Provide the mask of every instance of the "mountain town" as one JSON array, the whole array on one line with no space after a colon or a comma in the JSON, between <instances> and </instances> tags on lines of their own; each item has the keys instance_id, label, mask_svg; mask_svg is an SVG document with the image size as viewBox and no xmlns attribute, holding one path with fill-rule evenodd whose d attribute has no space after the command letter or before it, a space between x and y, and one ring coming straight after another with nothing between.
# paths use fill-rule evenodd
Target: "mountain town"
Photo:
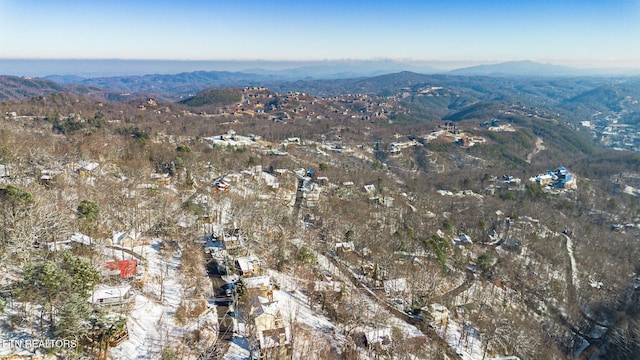
<instances>
[{"instance_id":1,"label":"mountain town","mask_svg":"<svg viewBox=\"0 0 640 360\"><path fill-rule=\"evenodd\" d=\"M639 155L609 148L595 139L567 109L581 98L544 106L539 98L527 103L485 100L476 84L473 96L460 77L446 85L415 74L401 73L368 80L381 90L323 97L306 92L321 82L280 93L263 86L208 89L178 102L120 93L118 102L74 87L45 91L45 80L8 78L4 84L39 85L38 95L8 98L0 104L0 200L2 204L0 311L1 358L204 359L434 359L629 358L638 349L637 315L639 280L637 261ZM495 93L494 80L469 78Z\"/></svg>"}]
</instances>

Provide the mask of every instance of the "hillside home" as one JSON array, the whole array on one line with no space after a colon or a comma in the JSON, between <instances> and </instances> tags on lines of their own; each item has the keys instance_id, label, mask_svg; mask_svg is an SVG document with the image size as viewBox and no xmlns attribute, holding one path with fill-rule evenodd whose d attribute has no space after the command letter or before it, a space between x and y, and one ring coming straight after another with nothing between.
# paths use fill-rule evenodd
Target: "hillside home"
<instances>
[{"instance_id":1,"label":"hillside home","mask_svg":"<svg viewBox=\"0 0 640 360\"><path fill-rule=\"evenodd\" d=\"M239 228L225 228L222 232L221 240L223 247L227 250L231 250L236 249L243 246L242 240L242 236Z\"/></svg>"},{"instance_id":2,"label":"hillside home","mask_svg":"<svg viewBox=\"0 0 640 360\"><path fill-rule=\"evenodd\" d=\"M65 172L58 170L44 169L40 171L40 175L39 182L43 185L47 186L51 184L51 182L52 182L59 179L64 179L66 174L65 173Z\"/></svg>"},{"instance_id":3,"label":"hillside home","mask_svg":"<svg viewBox=\"0 0 640 360\"><path fill-rule=\"evenodd\" d=\"M93 242L93 239L90 237L81 233L74 233L69 239L61 241L47 243L47 250L50 252L59 251L67 249L71 249L73 243L81 244L86 246L90 246Z\"/></svg>"},{"instance_id":4,"label":"hillside home","mask_svg":"<svg viewBox=\"0 0 640 360\"><path fill-rule=\"evenodd\" d=\"M314 284L314 291L317 292L329 292L338 293L342 291L344 286L344 283L340 281L315 281Z\"/></svg>"},{"instance_id":5,"label":"hillside home","mask_svg":"<svg viewBox=\"0 0 640 360\"><path fill-rule=\"evenodd\" d=\"M64 250L70 250L71 248L71 242L70 240L66 240L64 241L50 242L46 244L47 246L47 251L52 252L56 252Z\"/></svg>"},{"instance_id":6,"label":"hillside home","mask_svg":"<svg viewBox=\"0 0 640 360\"><path fill-rule=\"evenodd\" d=\"M529 179L532 182L538 182L542 186L549 186L554 188L571 189L573 190L577 189L577 184L576 179L574 174L570 173L567 169L563 167L559 167L554 171L548 171L547 173L538 175Z\"/></svg>"},{"instance_id":7,"label":"hillside home","mask_svg":"<svg viewBox=\"0 0 640 360\"><path fill-rule=\"evenodd\" d=\"M259 259L255 256L247 256L245 257L240 257L236 259L236 265L239 270L240 276L251 276L259 272L260 268Z\"/></svg>"},{"instance_id":8,"label":"hillside home","mask_svg":"<svg viewBox=\"0 0 640 360\"><path fill-rule=\"evenodd\" d=\"M302 196L303 199L311 201L317 201L319 200L320 192L320 188L315 183L305 180L301 188Z\"/></svg>"},{"instance_id":9,"label":"hillside home","mask_svg":"<svg viewBox=\"0 0 640 360\"><path fill-rule=\"evenodd\" d=\"M242 280L245 288L245 292L249 298L258 296L267 298L273 300L273 287L270 276L257 276L255 277L249 277Z\"/></svg>"},{"instance_id":10,"label":"hillside home","mask_svg":"<svg viewBox=\"0 0 640 360\"><path fill-rule=\"evenodd\" d=\"M251 300L251 308L250 312L253 317L256 331L256 336L261 358L287 358L290 350L291 336L290 328L284 323L277 301L270 301L267 299L258 297Z\"/></svg>"},{"instance_id":11,"label":"hillside home","mask_svg":"<svg viewBox=\"0 0 640 360\"><path fill-rule=\"evenodd\" d=\"M352 241L348 242L344 242L336 243L335 246L335 250L338 255L343 254L354 251L355 247L354 243L355 242Z\"/></svg>"},{"instance_id":12,"label":"hillside home","mask_svg":"<svg viewBox=\"0 0 640 360\"><path fill-rule=\"evenodd\" d=\"M159 173L155 173L151 175L151 180L154 181L157 186L160 187L170 186L172 181L171 177L168 173L158 174Z\"/></svg>"},{"instance_id":13,"label":"hillside home","mask_svg":"<svg viewBox=\"0 0 640 360\"><path fill-rule=\"evenodd\" d=\"M78 166L76 170L79 175L86 178L91 177L92 173L99 165L100 164L96 162L84 161L78 161Z\"/></svg>"},{"instance_id":14,"label":"hillside home","mask_svg":"<svg viewBox=\"0 0 640 360\"><path fill-rule=\"evenodd\" d=\"M329 185L329 181L328 177L324 176L321 176L316 178L316 182L320 185L325 186Z\"/></svg>"},{"instance_id":15,"label":"hillside home","mask_svg":"<svg viewBox=\"0 0 640 360\"><path fill-rule=\"evenodd\" d=\"M134 244L140 239L141 233L140 233L133 230L129 231L119 232L114 231L112 234L112 245L128 246L132 246Z\"/></svg>"},{"instance_id":16,"label":"hillside home","mask_svg":"<svg viewBox=\"0 0 640 360\"><path fill-rule=\"evenodd\" d=\"M299 137L290 137L284 140L283 145L292 144L300 145L301 143L301 141Z\"/></svg>"},{"instance_id":17,"label":"hillside home","mask_svg":"<svg viewBox=\"0 0 640 360\"><path fill-rule=\"evenodd\" d=\"M120 285L122 286L108 287L104 287L94 290L89 297L88 302L95 305L104 306L117 306L126 304L132 302L133 300L131 289L131 285Z\"/></svg>"},{"instance_id":18,"label":"hillside home","mask_svg":"<svg viewBox=\"0 0 640 360\"><path fill-rule=\"evenodd\" d=\"M213 190L216 192L224 192L229 190L229 180L223 177L216 179L213 184Z\"/></svg>"},{"instance_id":19,"label":"hillside home","mask_svg":"<svg viewBox=\"0 0 640 360\"><path fill-rule=\"evenodd\" d=\"M100 272L103 277L113 277L117 276L120 278L131 278L136 276L137 272L137 262L135 258L130 260L118 260L110 261L103 263L100 267Z\"/></svg>"},{"instance_id":20,"label":"hillside home","mask_svg":"<svg viewBox=\"0 0 640 360\"><path fill-rule=\"evenodd\" d=\"M454 238L454 243L455 245L472 244L472 242L471 237L466 234L462 234L458 237Z\"/></svg>"}]
</instances>

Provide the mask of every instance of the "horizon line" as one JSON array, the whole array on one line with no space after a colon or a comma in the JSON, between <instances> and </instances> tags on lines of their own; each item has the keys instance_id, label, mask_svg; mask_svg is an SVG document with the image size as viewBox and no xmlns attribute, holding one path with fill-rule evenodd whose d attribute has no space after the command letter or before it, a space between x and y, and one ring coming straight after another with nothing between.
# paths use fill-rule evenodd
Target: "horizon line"
<instances>
[{"instance_id":1,"label":"horizon line","mask_svg":"<svg viewBox=\"0 0 640 360\"><path fill-rule=\"evenodd\" d=\"M402 57L345 58L301 59L265 59L243 58L194 59L188 58L184 59L174 58L122 58L116 57L94 58L52 58L30 57L0 57L0 61L120 61L141 62L145 61L154 62L218 62L241 63L334 63L389 61L409 64L424 63L448 65L459 64L466 64L462 66L492 65L508 63L520 63L529 62L547 65L568 66L587 69L609 68L624 69L640 69L640 59L605 59L601 58L583 59L537 59L533 58L519 59L436 59Z\"/></svg>"}]
</instances>

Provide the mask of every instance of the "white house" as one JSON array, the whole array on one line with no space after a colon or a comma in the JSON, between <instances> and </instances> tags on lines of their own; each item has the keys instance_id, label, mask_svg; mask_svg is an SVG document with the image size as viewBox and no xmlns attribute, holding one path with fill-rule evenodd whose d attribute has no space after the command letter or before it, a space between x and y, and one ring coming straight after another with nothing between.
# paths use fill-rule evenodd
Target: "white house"
<instances>
[{"instance_id":1,"label":"white house","mask_svg":"<svg viewBox=\"0 0 640 360\"><path fill-rule=\"evenodd\" d=\"M131 285L120 285L122 286L109 287L105 287L94 290L88 300L88 302L95 305L106 306L113 306L122 305L134 300L131 296Z\"/></svg>"},{"instance_id":2,"label":"white house","mask_svg":"<svg viewBox=\"0 0 640 360\"><path fill-rule=\"evenodd\" d=\"M240 257L236 259L236 263L239 269L240 269L241 275L246 276L252 276L255 272L259 271L259 259L255 256L247 256L245 257Z\"/></svg>"}]
</instances>

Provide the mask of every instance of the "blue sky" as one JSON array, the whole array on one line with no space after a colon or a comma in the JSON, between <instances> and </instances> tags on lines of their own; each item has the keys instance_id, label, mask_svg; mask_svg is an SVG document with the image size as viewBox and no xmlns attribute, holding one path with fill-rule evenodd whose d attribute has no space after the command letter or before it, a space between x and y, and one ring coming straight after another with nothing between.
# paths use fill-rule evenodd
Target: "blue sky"
<instances>
[{"instance_id":1,"label":"blue sky","mask_svg":"<svg viewBox=\"0 0 640 360\"><path fill-rule=\"evenodd\" d=\"M0 58L155 59L200 60L301 60L388 58L424 60L494 62L516 60L533 60L570 64L628 66L640 67L640 0L576 1L572 0L506 1L433 1L429 0L367 1L336 1L220 0L186 1L106 0L101 1L59 0L0 0Z\"/></svg>"}]
</instances>

